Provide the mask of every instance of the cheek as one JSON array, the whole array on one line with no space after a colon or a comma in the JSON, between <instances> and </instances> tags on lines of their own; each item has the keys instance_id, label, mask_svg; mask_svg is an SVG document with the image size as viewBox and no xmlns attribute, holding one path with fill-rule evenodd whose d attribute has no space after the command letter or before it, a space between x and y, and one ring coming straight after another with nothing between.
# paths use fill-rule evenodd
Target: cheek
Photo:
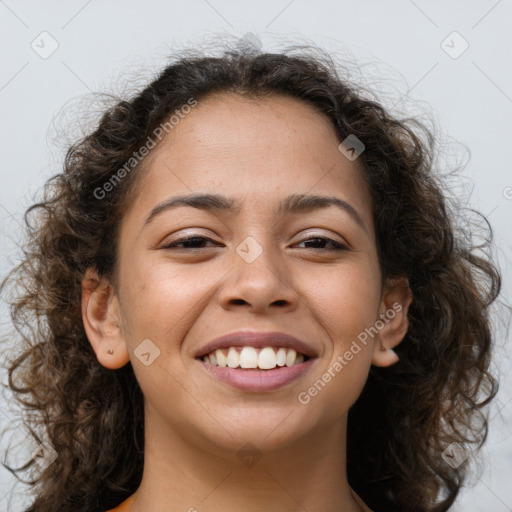
<instances>
[{"instance_id":1,"label":"cheek","mask_svg":"<svg viewBox=\"0 0 512 512\"><path fill-rule=\"evenodd\" d=\"M335 271L316 278L314 287L308 287L309 302L315 308L316 316L326 335L326 352L322 358L322 365L312 382L308 383L308 388L301 390L303 394L298 397L299 402L318 409L316 413L335 418L347 411L358 398L365 384L371 363L372 347L372 338L364 331L375 323L378 309L380 292L380 275L371 264L362 265L360 260L357 265L348 265Z\"/></svg>"},{"instance_id":2,"label":"cheek","mask_svg":"<svg viewBox=\"0 0 512 512\"><path fill-rule=\"evenodd\" d=\"M163 353L180 350L182 341L190 327L201 312L214 289L214 285L220 276L216 279L214 274L184 265L179 268L164 261L157 262L139 261L126 261L122 278L125 282L122 295L123 320L132 349L142 340L148 338L154 340Z\"/></svg>"},{"instance_id":3,"label":"cheek","mask_svg":"<svg viewBox=\"0 0 512 512\"><path fill-rule=\"evenodd\" d=\"M326 332L325 355L318 361L320 365L314 377L297 397L299 403L308 407L313 418L318 415L335 420L348 411L358 398L366 382L371 364L372 348L373 341L366 335L365 330L374 323L378 304L378 291L370 280L362 278L354 272L334 276L317 291L315 300L318 320Z\"/></svg>"},{"instance_id":4,"label":"cheek","mask_svg":"<svg viewBox=\"0 0 512 512\"><path fill-rule=\"evenodd\" d=\"M147 243L137 238L131 239L129 226L134 221L128 217L120 235L121 241L119 251L119 296L122 317L126 340L132 352L144 338L152 340L162 349L162 334L170 330L171 326L176 324L181 312L187 305L183 298L190 288L184 287L180 279L180 273L175 269L171 270L170 265L164 265L156 260L154 251L146 251L143 246Z\"/></svg>"},{"instance_id":5,"label":"cheek","mask_svg":"<svg viewBox=\"0 0 512 512\"><path fill-rule=\"evenodd\" d=\"M309 302L315 309L322 326L324 327L331 342L333 352L344 352L354 339L367 328L375 323L379 304L380 290L380 277L370 265L359 265L349 265L318 277L315 281L315 287L308 287Z\"/></svg>"},{"instance_id":6,"label":"cheek","mask_svg":"<svg viewBox=\"0 0 512 512\"><path fill-rule=\"evenodd\" d=\"M121 278L125 284L122 295L122 308L123 322L133 368L137 379L146 399L158 410L167 410L169 397L173 396L173 411L192 407L183 390L183 384L186 380L186 371L181 356L182 342L194 322L204 307L203 300L207 299L215 281L204 272L173 268L167 263L151 264L146 261L138 267L134 260L126 261ZM147 366L138 360L137 350L143 340L151 340L158 349L158 353L149 344L152 362ZM153 353L158 354L153 360Z\"/></svg>"}]
</instances>

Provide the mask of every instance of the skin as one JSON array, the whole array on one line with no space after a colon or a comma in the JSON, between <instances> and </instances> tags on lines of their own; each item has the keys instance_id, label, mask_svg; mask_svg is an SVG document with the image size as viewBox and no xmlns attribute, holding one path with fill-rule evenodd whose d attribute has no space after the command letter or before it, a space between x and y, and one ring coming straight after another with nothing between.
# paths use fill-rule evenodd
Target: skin
<instances>
[{"instance_id":1,"label":"skin","mask_svg":"<svg viewBox=\"0 0 512 512\"><path fill-rule=\"evenodd\" d=\"M281 95L252 101L229 93L204 98L146 158L136 194L122 220L116 280L101 279L90 269L84 277L82 309L85 329L100 364L115 371L130 361L145 397L145 472L130 512L149 510L192 511L355 511L368 510L354 495L347 482L345 466L347 412L362 390L371 365L388 366L399 360L393 350L408 330L407 309L412 299L406 278L392 279L381 288L370 197L360 160L349 161L338 149L339 139L329 120L310 105ZM196 350L214 338L241 329L284 331L308 342L319 354L307 374L274 392L244 393L210 376L194 358ZM246 202L238 213L201 210L186 206L159 214L144 228L144 221L154 206L172 197L193 192L217 193ZM401 308L336 376L305 406L296 398L326 372L368 326L373 324L396 304ZM346 211L333 207L286 216L275 213L280 202L292 192L334 196L348 201L363 219L363 228ZM235 249L248 235L257 241L264 252L250 264ZM133 352L147 338L159 348L161 354L146 367ZM164 249L163 245L191 235L212 238L197 249ZM249 441L262 457L251 467L242 463L236 454ZM310 241L323 235L347 246L349 250L335 251L329 243Z\"/></svg>"}]
</instances>

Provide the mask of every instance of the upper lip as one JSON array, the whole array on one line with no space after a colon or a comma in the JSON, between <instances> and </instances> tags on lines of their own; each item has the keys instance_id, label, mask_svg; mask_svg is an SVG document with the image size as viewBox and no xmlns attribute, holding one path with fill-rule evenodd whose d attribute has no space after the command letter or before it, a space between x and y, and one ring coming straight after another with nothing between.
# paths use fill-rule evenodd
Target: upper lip
<instances>
[{"instance_id":1,"label":"upper lip","mask_svg":"<svg viewBox=\"0 0 512 512\"><path fill-rule=\"evenodd\" d=\"M278 347L293 348L296 352L301 353L310 357L315 357L317 354L315 350L305 342L289 334L282 332L274 331L268 332L246 331L237 331L214 339L201 347L196 352L195 357L201 357L218 349L234 346L250 346L255 348L272 347Z\"/></svg>"}]
</instances>

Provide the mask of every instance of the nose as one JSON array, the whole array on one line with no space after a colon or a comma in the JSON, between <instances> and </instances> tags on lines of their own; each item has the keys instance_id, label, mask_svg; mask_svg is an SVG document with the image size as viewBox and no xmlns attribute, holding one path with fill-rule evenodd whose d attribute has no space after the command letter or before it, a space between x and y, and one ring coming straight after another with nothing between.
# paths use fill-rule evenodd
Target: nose
<instances>
[{"instance_id":1,"label":"nose","mask_svg":"<svg viewBox=\"0 0 512 512\"><path fill-rule=\"evenodd\" d=\"M263 314L274 311L291 312L297 308L299 301L299 296L293 285L290 269L279 249L269 243L264 245L249 236L248 242L242 242L234 253L232 270L227 274L226 281L221 288L218 296L221 306L227 310L244 307L254 313Z\"/></svg>"}]
</instances>

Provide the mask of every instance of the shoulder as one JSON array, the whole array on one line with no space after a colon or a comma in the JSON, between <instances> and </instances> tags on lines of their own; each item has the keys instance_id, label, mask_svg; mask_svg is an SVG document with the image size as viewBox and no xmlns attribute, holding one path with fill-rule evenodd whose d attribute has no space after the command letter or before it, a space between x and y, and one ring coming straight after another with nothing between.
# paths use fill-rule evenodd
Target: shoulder
<instances>
[{"instance_id":1,"label":"shoulder","mask_svg":"<svg viewBox=\"0 0 512 512\"><path fill-rule=\"evenodd\" d=\"M131 495L116 507L105 512L129 512L130 509L134 500L134 495Z\"/></svg>"}]
</instances>

